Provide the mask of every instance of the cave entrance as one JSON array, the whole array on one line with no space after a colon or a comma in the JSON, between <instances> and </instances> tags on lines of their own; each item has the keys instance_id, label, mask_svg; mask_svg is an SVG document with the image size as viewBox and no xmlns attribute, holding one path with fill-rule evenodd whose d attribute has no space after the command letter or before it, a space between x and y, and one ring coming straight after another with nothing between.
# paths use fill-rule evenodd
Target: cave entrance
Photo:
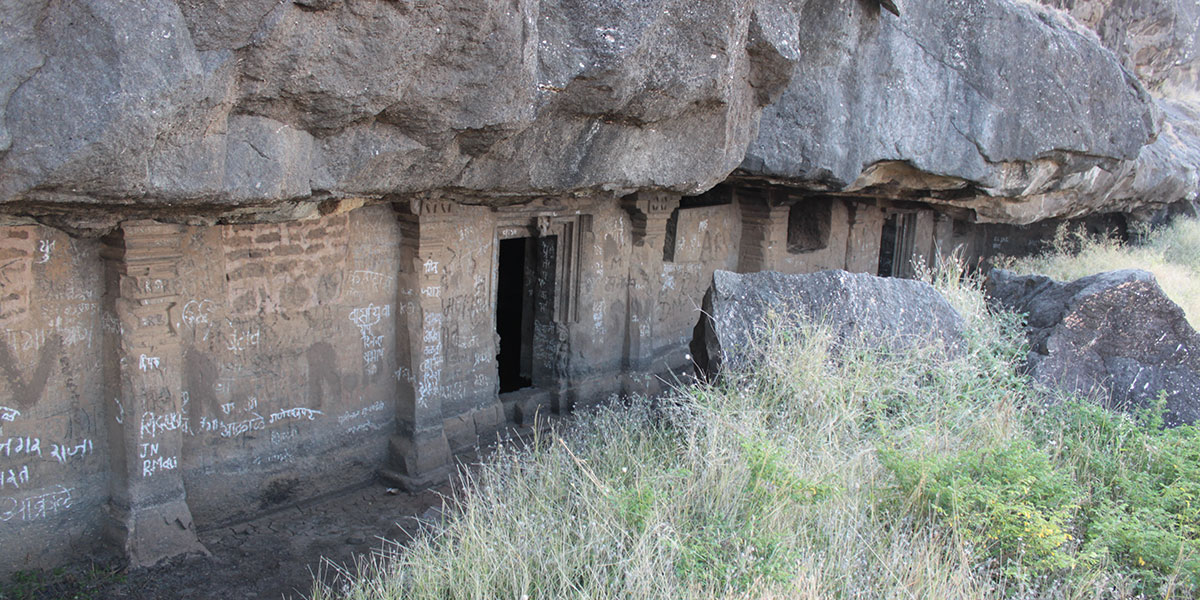
<instances>
[{"instance_id":1,"label":"cave entrance","mask_svg":"<svg viewBox=\"0 0 1200 600\"><path fill-rule=\"evenodd\" d=\"M881 235L878 275L884 277L915 278L915 267L914 263L916 243L917 217L916 212L898 212L890 215L884 222Z\"/></svg>"},{"instance_id":2,"label":"cave entrance","mask_svg":"<svg viewBox=\"0 0 1200 600\"><path fill-rule=\"evenodd\" d=\"M496 331L499 336L499 353L497 357L500 394L504 394L533 387L546 378L549 340L542 339L552 330L557 236L505 238L499 241L496 310Z\"/></svg>"},{"instance_id":3,"label":"cave entrance","mask_svg":"<svg viewBox=\"0 0 1200 600\"><path fill-rule=\"evenodd\" d=\"M526 284L526 273L531 246L531 238L514 238L500 241L498 265L496 315L496 330L499 337L499 353L497 357L499 374L500 394L532 386L531 360L532 356L532 342L530 313L532 297L528 293L529 288Z\"/></svg>"}]
</instances>

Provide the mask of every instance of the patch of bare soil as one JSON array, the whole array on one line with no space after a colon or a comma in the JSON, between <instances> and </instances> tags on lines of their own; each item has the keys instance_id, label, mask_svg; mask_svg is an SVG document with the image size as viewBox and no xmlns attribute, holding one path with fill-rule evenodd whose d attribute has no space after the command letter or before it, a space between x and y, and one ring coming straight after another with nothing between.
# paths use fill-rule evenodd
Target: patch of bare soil
<instances>
[{"instance_id":1,"label":"patch of bare soil","mask_svg":"<svg viewBox=\"0 0 1200 600\"><path fill-rule=\"evenodd\" d=\"M199 531L199 537L211 555L179 557L151 568L122 572L113 558L98 557L98 563L41 573L22 573L0 588L0 600L97 599L129 600L300 599L309 596L315 575L322 574L327 581L334 575L324 560L354 570L354 557L409 541L419 529L421 515L437 514L451 488L449 483L415 495L390 490L383 483L373 483L335 495L291 506L246 523Z\"/></svg>"}]
</instances>

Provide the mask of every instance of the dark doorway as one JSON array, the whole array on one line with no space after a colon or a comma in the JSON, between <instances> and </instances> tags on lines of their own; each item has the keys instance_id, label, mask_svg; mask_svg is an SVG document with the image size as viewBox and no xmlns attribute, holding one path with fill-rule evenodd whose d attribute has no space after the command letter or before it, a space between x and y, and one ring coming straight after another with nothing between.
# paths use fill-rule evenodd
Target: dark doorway
<instances>
[{"instance_id":1,"label":"dark doorway","mask_svg":"<svg viewBox=\"0 0 1200 600\"><path fill-rule=\"evenodd\" d=\"M895 213L887 218L882 229L878 275L886 277L915 278L916 274L916 268L914 261L916 254L916 242L917 214L912 212Z\"/></svg>"},{"instance_id":2,"label":"dark doorway","mask_svg":"<svg viewBox=\"0 0 1200 600\"><path fill-rule=\"evenodd\" d=\"M521 356L531 354L532 341L526 327L529 322L528 286L526 280L527 268L527 257L530 252L530 237L500 240L498 263L496 318L496 330L500 337L498 361L500 393L512 392L532 385L531 373Z\"/></svg>"},{"instance_id":3,"label":"dark doorway","mask_svg":"<svg viewBox=\"0 0 1200 600\"><path fill-rule=\"evenodd\" d=\"M878 276L885 277L889 277L893 275L893 267L895 260L895 247L897 224L897 215L893 214L886 219L883 226L881 235L880 252L878 264Z\"/></svg>"}]
</instances>

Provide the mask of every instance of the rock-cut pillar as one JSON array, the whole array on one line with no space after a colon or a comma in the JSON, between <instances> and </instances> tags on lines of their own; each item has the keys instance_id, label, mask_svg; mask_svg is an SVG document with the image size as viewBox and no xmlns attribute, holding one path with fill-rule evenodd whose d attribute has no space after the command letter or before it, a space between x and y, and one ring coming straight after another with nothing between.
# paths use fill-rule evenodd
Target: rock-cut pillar
<instances>
[{"instance_id":1,"label":"rock-cut pillar","mask_svg":"<svg viewBox=\"0 0 1200 600\"><path fill-rule=\"evenodd\" d=\"M775 189L764 190L751 188L743 188L735 191L740 212L742 233L737 271L741 273L757 272L774 268L779 255L786 250L789 203L786 193Z\"/></svg>"},{"instance_id":2,"label":"rock-cut pillar","mask_svg":"<svg viewBox=\"0 0 1200 600\"><path fill-rule=\"evenodd\" d=\"M680 196L658 192L640 192L623 200L623 207L630 216L633 239L628 290L628 317L625 352L627 373L631 380L626 382L626 391L644 393L650 391L650 382L644 378L651 372L657 346L656 333L657 310L661 285L667 224L672 213L679 206Z\"/></svg>"},{"instance_id":3,"label":"rock-cut pillar","mask_svg":"<svg viewBox=\"0 0 1200 600\"><path fill-rule=\"evenodd\" d=\"M396 344L398 389L397 408L397 430L390 440L388 461L380 475L408 490L422 489L448 477L451 463L451 453L444 427L442 404L442 371L445 364L445 320L443 302L444 271L452 256L446 242L455 238L456 204L449 201L415 200L410 203L395 204L401 230L401 254L396 317Z\"/></svg>"},{"instance_id":4,"label":"rock-cut pillar","mask_svg":"<svg viewBox=\"0 0 1200 600\"><path fill-rule=\"evenodd\" d=\"M124 222L118 230L103 240L106 277L104 328L106 408L111 462L108 537L123 551L132 566L147 566L180 554L206 551L196 536L180 470L183 435L189 427L182 411L182 356L180 339L172 324L172 312L179 310L178 286L181 233L180 227L151 221Z\"/></svg>"}]
</instances>

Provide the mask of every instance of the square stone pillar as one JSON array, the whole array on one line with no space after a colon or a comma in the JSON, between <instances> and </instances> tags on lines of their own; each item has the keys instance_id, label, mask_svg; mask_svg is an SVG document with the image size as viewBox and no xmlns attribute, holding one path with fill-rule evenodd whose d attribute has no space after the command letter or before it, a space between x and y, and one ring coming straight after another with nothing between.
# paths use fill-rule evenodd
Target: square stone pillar
<instances>
[{"instance_id":1,"label":"square stone pillar","mask_svg":"<svg viewBox=\"0 0 1200 600\"><path fill-rule=\"evenodd\" d=\"M183 435L189 429L182 405L182 354L179 336L172 325L173 312L179 311L177 266L180 257L181 227L150 221L127 222L105 239L102 251L106 272L104 335L106 393L113 413L107 418L111 464L108 536L125 554L132 566L147 566L176 555L195 552L206 553L195 532L180 470Z\"/></svg>"},{"instance_id":2,"label":"square stone pillar","mask_svg":"<svg viewBox=\"0 0 1200 600\"><path fill-rule=\"evenodd\" d=\"M877 275L879 268L879 260L881 241L881 234L885 218L884 212L873 204L858 202L849 202L849 210L850 230L847 241L845 269L850 272Z\"/></svg>"},{"instance_id":3,"label":"square stone pillar","mask_svg":"<svg viewBox=\"0 0 1200 600\"><path fill-rule=\"evenodd\" d=\"M735 196L740 211L742 232L737 271L741 273L747 273L775 269L776 257L786 251L789 204L787 194L783 191L748 188L735 189Z\"/></svg>"},{"instance_id":4,"label":"square stone pillar","mask_svg":"<svg viewBox=\"0 0 1200 600\"><path fill-rule=\"evenodd\" d=\"M625 366L628 374L635 377L649 375L654 358L658 298L660 293L667 224L672 212L679 207L680 195L660 192L640 192L623 200L623 207L631 217L633 246L631 251L627 309L628 320L626 332ZM645 386L636 382L632 385L627 384L627 391L646 392Z\"/></svg>"},{"instance_id":5,"label":"square stone pillar","mask_svg":"<svg viewBox=\"0 0 1200 600\"><path fill-rule=\"evenodd\" d=\"M385 479L411 491L422 489L445 479L450 473L452 455L444 429L441 401L442 371L445 361L445 321L443 301L443 274L451 256L447 242L458 238L454 220L457 216L457 203L445 200L416 200L395 206L401 229L401 268L395 314L398 391L397 406L397 431L391 438L387 463L380 473Z\"/></svg>"}]
</instances>

